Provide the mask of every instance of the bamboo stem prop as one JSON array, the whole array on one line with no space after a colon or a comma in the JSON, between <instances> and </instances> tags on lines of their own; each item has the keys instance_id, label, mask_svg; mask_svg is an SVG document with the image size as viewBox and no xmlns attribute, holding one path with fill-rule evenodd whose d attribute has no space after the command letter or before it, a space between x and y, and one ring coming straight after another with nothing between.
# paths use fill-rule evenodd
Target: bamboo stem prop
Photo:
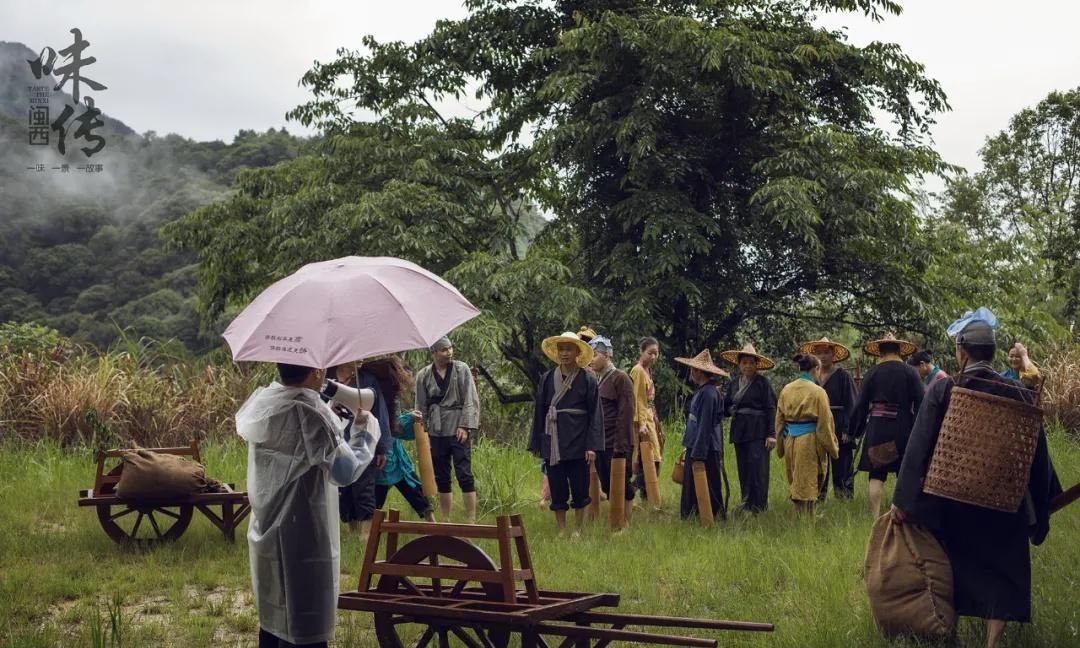
<instances>
[{"instance_id":1,"label":"bamboo stem prop","mask_svg":"<svg viewBox=\"0 0 1080 648\"><path fill-rule=\"evenodd\" d=\"M1057 496L1050 502L1050 513L1053 514L1080 498L1080 482Z\"/></svg>"},{"instance_id":2,"label":"bamboo stem prop","mask_svg":"<svg viewBox=\"0 0 1080 648\"><path fill-rule=\"evenodd\" d=\"M692 468L699 519L703 528L712 528L714 524L714 514L712 508L708 480L706 475L704 462L700 461L693 461Z\"/></svg>"},{"instance_id":3,"label":"bamboo stem prop","mask_svg":"<svg viewBox=\"0 0 1080 648\"><path fill-rule=\"evenodd\" d=\"M646 440L641 441L639 446L648 502L655 508L659 508L662 504L652 445L650 440Z\"/></svg>"},{"instance_id":4,"label":"bamboo stem prop","mask_svg":"<svg viewBox=\"0 0 1080 648\"><path fill-rule=\"evenodd\" d=\"M595 463L589 464L590 482L589 490L590 502L586 508L586 517L591 520L596 519L599 515L601 487Z\"/></svg>"},{"instance_id":5,"label":"bamboo stem prop","mask_svg":"<svg viewBox=\"0 0 1080 648\"><path fill-rule=\"evenodd\" d=\"M414 432L423 494L427 497L431 497L437 495L437 488L435 482L430 439L422 421L414 420Z\"/></svg>"},{"instance_id":6,"label":"bamboo stem prop","mask_svg":"<svg viewBox=\"0 0 1080 648\"><path fill-rule=\"evenodd\" d=\"M625 494L626 458L614 458L611 463L609 487L609 525L612 530L617 530L625 527L625 509L626 503Z\"/></svg>"}]
</instances>

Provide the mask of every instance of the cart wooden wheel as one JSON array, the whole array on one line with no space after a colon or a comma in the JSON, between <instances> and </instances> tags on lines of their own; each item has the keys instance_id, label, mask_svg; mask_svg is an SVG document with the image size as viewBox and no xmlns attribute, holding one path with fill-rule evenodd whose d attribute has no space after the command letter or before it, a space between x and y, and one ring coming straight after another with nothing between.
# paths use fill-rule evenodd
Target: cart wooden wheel
<instances>
[{"instance_id":1,"label":"cart wooden wheel","mask_svg":"<svg viewBox=\"0 0 1080 648\"><path fill-rule=\"evenodd\" d=\"M193 516L193 505L166 506L127 504L101 504L96 507L99 521L108 536L120 545L148 546L161 542L175 540L185 532Z\"/></svg>"},{"instance_id":2,"label":"cart wooden wheel","mask_svg":"<svg viewBox=\"0 0 1080 648\"><path fill-rule=\"evenodd\" d=\"M415 648L424 648L437 638L439 648L457 645L473 648L505 648L509 643L509 630L477 627L471 624L463 625L451 619L434 621L387 613L374 613L374 623L379 645L384 648L406 648L403 638L412 636L407 632L404 636L398 631L405 623L424 627L415 644ZM405 544L386 562L405 565L433 564L479 570L497 570L495 564L487 554L473 544L457 537L421 536ZM378 592L409 594L442 598L456 598L471 581L465 580L443 579L438 592L428 589L420 590L410 577L381 575L376 588ZM489 600L502 601L502 587L496 583L479 583Z\"/></svg>"}]
</instances>

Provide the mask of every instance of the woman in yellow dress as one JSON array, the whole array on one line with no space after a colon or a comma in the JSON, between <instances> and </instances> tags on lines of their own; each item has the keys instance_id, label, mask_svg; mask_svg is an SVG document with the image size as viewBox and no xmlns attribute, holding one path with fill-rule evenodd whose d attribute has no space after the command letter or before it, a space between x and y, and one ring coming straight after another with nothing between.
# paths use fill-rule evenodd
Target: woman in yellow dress
<instances>
[{"instance_id":1,"label":"woman in yellow dress","mask_svg":"<svg viewBox=\"0 0 1080 648\"><path fill-rule=\"evenodd\" d=\"M663 448L663 433L654 404L655 394L655 387L651 374L651 369L659 358L660 349L658 339L651 337L644 337L639 344L640 354L638 362L629 372L634 388L634 428L637 433L635 441L634 458L635 487L641 495L642 500L648 499L652 506L659 507L661 502L656 476L660 474ZM652 458L655 472L647 480L643 459L644 455Z\"/></svg>"},{"instance_id":2,"label":"woman in yellow dress","mask_svg":"<svg viewBox=\"0 0 1080 648\"><path fill-rule=\"evenodd\" d=\"M814 355L799 353L793 359L800 371L800 377L784 387L778 399L775 423L775 431L778 439L777 454L784 459L790 494L797 515L812 515L823 482L826 478L829 457L837 458L839 453L828 395L817 383L812 373L820 364Z\"/></svg>"}]
</instances>

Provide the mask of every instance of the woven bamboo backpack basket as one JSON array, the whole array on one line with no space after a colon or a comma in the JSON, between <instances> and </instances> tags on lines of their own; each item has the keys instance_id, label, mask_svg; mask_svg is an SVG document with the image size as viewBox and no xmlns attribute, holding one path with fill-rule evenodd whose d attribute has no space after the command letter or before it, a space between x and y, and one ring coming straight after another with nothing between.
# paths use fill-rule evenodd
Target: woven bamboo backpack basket
<instances>
[{"instance_id":1,"label":"woven bamboo backpack basket","mask_svg":"<svg viewBox=\"0 0 1080 648\"><path fill-rule=\"evenodd\" d=\"M1020 507L1029 482L1030 472L1043 420L1043 411L1038 405L1041 383L1034 399L1036 404L954 386L925 481L923 490L927 493L965 503L1014 514Z\"/></svg>"}]
</instances>

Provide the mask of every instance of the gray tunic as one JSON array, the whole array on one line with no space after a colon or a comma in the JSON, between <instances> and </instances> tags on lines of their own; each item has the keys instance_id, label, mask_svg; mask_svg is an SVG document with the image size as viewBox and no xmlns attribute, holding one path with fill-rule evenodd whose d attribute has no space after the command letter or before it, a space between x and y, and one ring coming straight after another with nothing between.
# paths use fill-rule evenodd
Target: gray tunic
<instances>
[{"instance_id":1,"label":"gray tunic","mask_svg":"<svg viewBox=\"0 0 1080 648\"><path fill-rule=\"evenodd\" d=\"M458 427L476 431L479 427L480 404L478 395L469 366L463 362L453 361L448 383L444 394L437 381L432 364L423 368L416 377L416 408L423 413L428 435L433 436L447 437L454 435Z\"/></svg>"}]
</instances>

